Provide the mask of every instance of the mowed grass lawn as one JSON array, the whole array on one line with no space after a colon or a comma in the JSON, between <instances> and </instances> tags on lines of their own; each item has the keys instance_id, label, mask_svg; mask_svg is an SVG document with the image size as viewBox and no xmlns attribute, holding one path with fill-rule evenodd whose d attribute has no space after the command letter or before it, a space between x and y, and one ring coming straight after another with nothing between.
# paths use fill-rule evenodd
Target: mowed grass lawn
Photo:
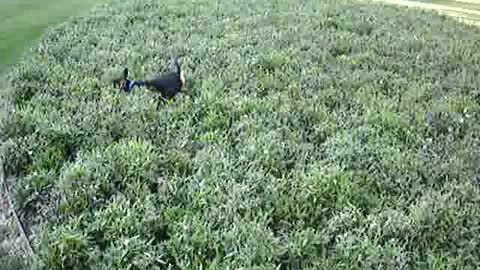
<instances>
[{"instance_id":1,"label":"mowed grass lawn","mask_svg":"<svg viewBox=\"0 0 480 270\"><path fill-rule=\"evenodd\" d=\"M69 17L78 15L98 3L107 2L104 0L87 0L77 1L55 0L0 0L0 17L3 21L0 25L0 72L4 71L6 67L14 63L26 48L39 38L47 27L63 22Z\"/></svg>"}]
</instances>

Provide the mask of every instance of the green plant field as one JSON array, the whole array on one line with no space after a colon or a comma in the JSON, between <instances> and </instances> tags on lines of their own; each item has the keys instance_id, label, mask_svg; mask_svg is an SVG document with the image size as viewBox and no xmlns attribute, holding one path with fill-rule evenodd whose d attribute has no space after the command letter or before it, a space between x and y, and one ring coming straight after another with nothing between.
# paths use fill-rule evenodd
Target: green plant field
<instances>
[{"instance_id":1,"label":"green plant field","mask_svg":"<svg viewBox=\"0 0 480 270\"><path fill-rule=\"evenodd\" d=\"M14 256L10 256L3 246L0 246L0 264L4 270L22 270L27 269L28 265L24 260L23 258L18 257ZM2 229L1 227L0 230Z\"/></svg>"},{"instance_id":2,"label":"green plant field","mask_svg":"<svg viewBox=\"0 0 480 270\"><path fill-rule=\"evenodd\" d=\"M4 71L9 65L13 64L32 43L39 38L47 27L62 22L72 16L78 15L91 8L94 4L106 2L101 0L66 1L62 0L43 0L39 1L31 0L0 0L0 17L3 21L0 25L0 72Z\"/></svg>"},{"instance_id":3,"label":"green plant field","mask_svg":"<svg viewBox=\"0 0 480 270\"><path fill-rule=\"evenodd\" d=\"M425 11L346 0L300 1L235 0L229 1L199 0L118 0L83 17L74 19L50 31L8 74L8 88L2 93L6 108L0 122L1 155L6 174L13 180L14 199L29 231L35 232L36 269L478 269L480 260L480 178L480 80L480 29ZM177 52L188 77L189 96L181 96L172 102L157 104L155 94L141 88L126 96L114 89L109 79L127 65L135 79L165 71L171 52Z\"/></svg>"}]
</instances>

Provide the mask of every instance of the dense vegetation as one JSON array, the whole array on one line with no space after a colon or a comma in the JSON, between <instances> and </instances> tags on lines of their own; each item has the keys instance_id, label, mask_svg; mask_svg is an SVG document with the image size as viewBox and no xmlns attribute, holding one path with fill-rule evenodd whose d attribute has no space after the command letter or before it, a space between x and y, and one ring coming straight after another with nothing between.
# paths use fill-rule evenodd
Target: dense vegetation
<instances>
[{"instance_id":1,"label":"dense vegetation","mask_svg":"<svg viewBox=\"0 0 480 270\"><path fill-rule=\"evenodd\" d=\"M0 246L0 266L2 266L2 270L20 270L27 269L28 265L27 261L26 261L22 258L17 256L13 256L9 255L6 249L2 246Z\"/></svg>"},{"instance_id":2,"label":"dense vegetation","mask_svg":"<svg viewBox=\"0 0 480 270\"><path fill-rule=\"evenodd\" d=\"M480 104L480 30L422 11L347 1L295 1L132 0L115 2L51 30L9 75L8 105L1 122L2 156L6 173L13 179L16 204L34 231L37 269L478 269L480 260L480 178ZM119 94L108 79L127 65L135 78L165 70L171 51L177 51L189 77L190 96L180 96L176 101L157 105L154 94L139 88L130 95Z\"/></svg>"}]
</instances>

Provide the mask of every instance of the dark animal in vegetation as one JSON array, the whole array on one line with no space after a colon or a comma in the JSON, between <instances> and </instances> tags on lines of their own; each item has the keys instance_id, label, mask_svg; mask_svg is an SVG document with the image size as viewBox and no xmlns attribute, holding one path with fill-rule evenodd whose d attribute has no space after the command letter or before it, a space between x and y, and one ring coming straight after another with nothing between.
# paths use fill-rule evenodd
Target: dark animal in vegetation
<instances>
[{"instance_id":1,"label":"dark animal in vegetation","mask_svg":"<svg viewBox=\"0 0 480 270\"><path fill-rule=\"evenodd\" d=\"M166 73L160 75L152 79L146 80L133 80L129 79L129 72L128 68L125 68L121 77L113 80L114 87L119 87L120 91L123 92L130 93L134 87L141 87L143 86L160 94L163 99L170 99L174 97L181 92L182 92L186 82L184 71L181 68L177 58L173 58L172 64L174 69Z\"/></svg>"}]
</instances>

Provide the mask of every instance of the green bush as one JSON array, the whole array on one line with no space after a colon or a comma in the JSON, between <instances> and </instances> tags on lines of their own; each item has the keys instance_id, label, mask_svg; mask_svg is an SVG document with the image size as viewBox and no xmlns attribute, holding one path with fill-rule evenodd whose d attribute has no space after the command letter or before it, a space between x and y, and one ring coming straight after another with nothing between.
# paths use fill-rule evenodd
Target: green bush
<instances>
[{"instance_id":1,"label":"green bush","mask_svg":"<svg viewBox=\"0 0 480 270\"><path fill-rule=\"evenodd\" d=\"M29 261L26 259L21 257L8 255L8 253L3 246L0 246L0 264L2 267L2 269L9 270L19 270L28 269L29 267Z\"/></svg>"},{"instance_id":2,"label":"green bush","mask_svg":"<svg viewBox=\"0 0 480 270\"><path fill-rule=\"evenodd\" d=\"M15 205L33 215L30 226L37 229L35 269L477 269L480 260L479 215L480 80L480 30L428 12L349 1L172 1L117 1L94 9L88 17L76 18L51 30L9 74L9 111L1 121L2 157L6 173L14 179ZM177 52L187 73L190 96L180 96L173 102L157 103L154 93L136 88L131 95L120 94L112 85L109 77L127 65L135 79L166 70L171 51Z\"/></svg>"}]
</instances>

